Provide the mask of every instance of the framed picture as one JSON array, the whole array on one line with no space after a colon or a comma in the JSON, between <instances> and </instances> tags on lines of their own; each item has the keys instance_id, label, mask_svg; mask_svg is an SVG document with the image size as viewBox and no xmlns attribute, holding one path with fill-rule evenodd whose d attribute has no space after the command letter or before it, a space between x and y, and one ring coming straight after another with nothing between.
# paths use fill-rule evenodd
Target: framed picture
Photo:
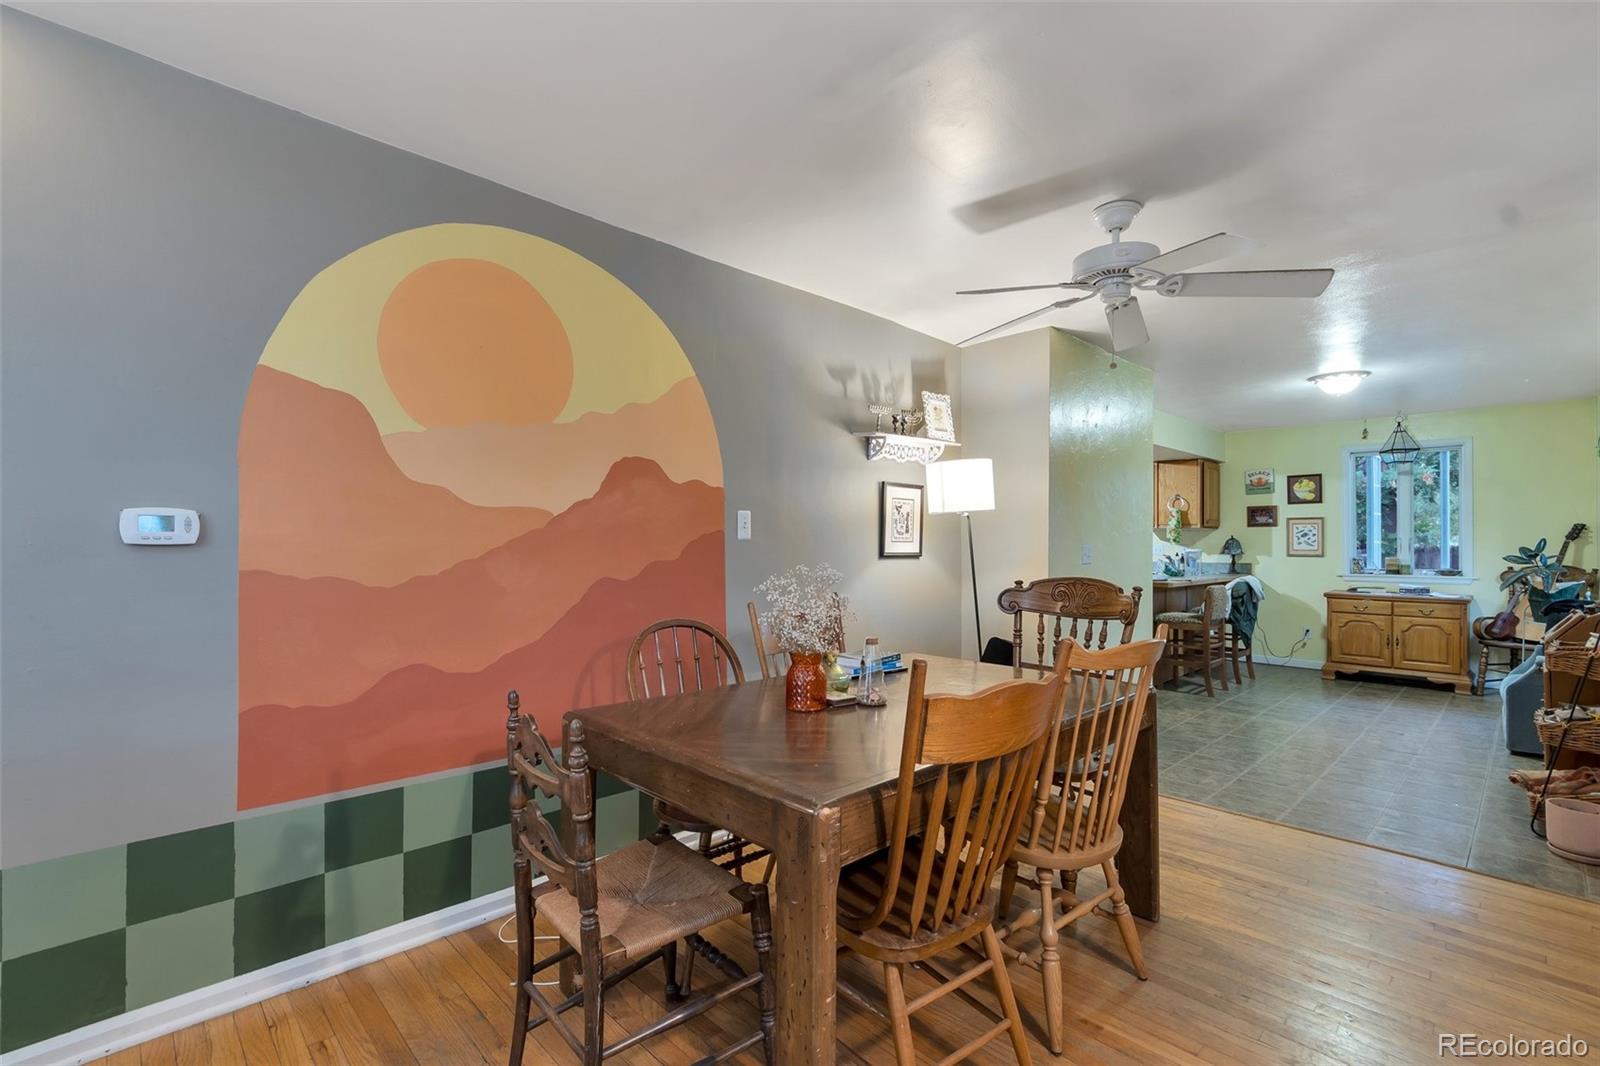
<instances>
[{"instance_id":1,"label":"framed picture","mask_svg":"<svg viewBox=\"0 0 1600 1066\"><path fill-rule=\"evenodd\" d=\"M1287 556L1321 557L1325 554L1323 541L1324 521L1320 516L1312 518L1289 518L1286 523L1287 531Z\"/></svg>"},{"instance_id":2,"label":"framed picture","mask_svg":"<svg viewBox=\"0 0 1600 1066\"><path fill-rule=\"evenodd\" d=\"M932 439L955 442L955 435L950 395L923 391L921 395L923 404L924 420L928 437Z\"/></svg>"},{"instance_id":3,"label":"framed picture","mask_svg":"<svg viewBox=\"0 0 1600 1066\"><path fill-rule=\"evenodd\" d=\"M1277 527L1278 523L1278 508L1274 505L1256 505L1247 507L1247 526L1253 528Z\"/></svg>"},{"instance_id":4,"label":"framed picture","mask_svg":"<svg viewBox=\"0 0 1600 1066\"><path fill-rule=\"evenodd\" d=\"M880 558L917 558L922 556L924 509L924 487L920 485L882 482L880 486Z\"/></svg>"},{"instance_id":5,"label":"framed picture","mask_svg":"<svg viewBox=\"0 0 1600 1066\"><path fill-rule=\"evenodd\" d=\"M1302 474L1290 476L1287 480L1287 503L1292 504L1321 504L1323 500L1323 474Z\"/></svg>"},{"instance_id":6,"label":"framed picture","mask_svg":"<svg viewBox=\"0 0 1600 1066\"><path fill-rule=\"evenodd\" d=\"M1245 495L1272 495L1275 490L1274 470L1270 469L1257 469L1245 471Z\"/></svg>"}]
</instances>

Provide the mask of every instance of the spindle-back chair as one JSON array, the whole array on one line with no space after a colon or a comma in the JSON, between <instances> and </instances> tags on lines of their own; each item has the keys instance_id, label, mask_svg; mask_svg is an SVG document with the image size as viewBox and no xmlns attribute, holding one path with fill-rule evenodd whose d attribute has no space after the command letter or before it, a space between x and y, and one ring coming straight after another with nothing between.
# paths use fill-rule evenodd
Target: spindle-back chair
<instances>
[{"instance_id":1,"label":"spindle-back chair","mask_svg":"<svg viewBox=\"0 0 1600 1066\"><path fill-rule=\"evenodd\" d=\"M1151 676L1167 639L1166 626L1158 626L1155 639L1094 650L1066 640L1058 652L1057 669L1074 674L1077 686L1067 701L1061 722L1047 732L1046 754L1034 785L1034 803L1003 873L999 907L1004 923L1018 879L1018 864L1035 867L1040 905L1001 927L1008 940L1019 931L1038 925L1041 939L1038 958L1043 976L1049 1044L1054 1054L1062 1054L1064 998L1058 931L1107 902L1139 978L1147 978L1138 934L1118 878L1115 859L1124 838L1119 821L1133 755L1151 686ZM1076 871L1097 865L1105 872L1106 888L1082 900L1075 895ZM1053 874L1064 875L1059 895L1052 884ZM1057 903L1066 908L1058 916Z\"/></svg>"},{"instance_id":2,"label":"spindle-back chair","mask_svg":"<svg viewBox=\"0 0 1600 1066\"><path fill-rule=\"evenodd\" d=\"M1013 666L1031 668L1043 673L1051 669L1053 653L1063 639L1071 639L1082 645L1104 648L1110 638L1111 622L1122 622L1118 643L1125 644L1132 640L1143 589L1137 585L1128 593L1112 582L1090 577L1050 577L1026 583L1020 580L999 595L1000 609L1013 617ZM1032 650L1035 657L1031 662L1024 658L1024 616L1027 612L1037 614ZM1047 633L1047 618L1054 619ZM1071 620L1064 632L1063 619Z\"/></svg>"},{"instance_id":3,"label":"spindle-back chair","mask_svg":"<svg viewBox=\"0 0 1600 1066\"><path fill-rule=\"evenodd\" d=\"M767 679L783 676L788 667L788 653L774 644L769 634L764 630L756 604L752 601L747 603L747 611L751 628L753 642L762 678ZM842 623L836 637L834 651L842 653L846 650ZM844 606L841 597L834 596L842 618Z\"/></svg>"}]
</instances>

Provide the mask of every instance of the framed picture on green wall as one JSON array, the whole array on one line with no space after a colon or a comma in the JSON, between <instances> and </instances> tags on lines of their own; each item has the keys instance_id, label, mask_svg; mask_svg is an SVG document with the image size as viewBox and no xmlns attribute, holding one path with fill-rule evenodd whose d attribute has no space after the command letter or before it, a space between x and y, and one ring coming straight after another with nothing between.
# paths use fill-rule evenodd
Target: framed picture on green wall
<instances>
[{"instance_id":1,"label":"framed picture on green wall","mask_svg":"<svg viewBox=\"0 0 1600 1066\"><path fill-rule=\"evenodd\" d=\"M1275 478L1273 469L1256 469L1245 471L1245 494L1250 495L1271 495L1275 490Z\"/></svg>"}]
</instances>

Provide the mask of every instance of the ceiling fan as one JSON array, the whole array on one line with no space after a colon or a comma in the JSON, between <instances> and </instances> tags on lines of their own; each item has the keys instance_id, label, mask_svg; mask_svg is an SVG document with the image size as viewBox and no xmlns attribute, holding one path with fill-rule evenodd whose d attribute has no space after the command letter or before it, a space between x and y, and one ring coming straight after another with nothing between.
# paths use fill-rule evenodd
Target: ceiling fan
<instances>
[{"instance_id":1,"label":"ceiling fan","mask_svg":"<svg viewBox=\"0 0 1600 1066\"><path fill-rule=\"evenodd\" d=\"M1317 269L1189 273L1190 268L1250 249L1251 241L1222 232L1162 254L1156 245L1120 239L1143 205L1138 200L1120 199L1101 204L1092 211L1096 222L1111 235L1111 243L1088 250L1074 258L1072 280L1049 284L963 290L957 295L974 295L1057 289L1079 290L1086 294L1062 299L981 332L960 342L963 346L1052 311L1083 302L1097 294L1105 305L1113 351L1121 353L1147 342L1149 337L1135 290L1154 291L1168 297L1318 297L1326 288L1335 273L1330 269Z\"/></svg>"}]
</instances>

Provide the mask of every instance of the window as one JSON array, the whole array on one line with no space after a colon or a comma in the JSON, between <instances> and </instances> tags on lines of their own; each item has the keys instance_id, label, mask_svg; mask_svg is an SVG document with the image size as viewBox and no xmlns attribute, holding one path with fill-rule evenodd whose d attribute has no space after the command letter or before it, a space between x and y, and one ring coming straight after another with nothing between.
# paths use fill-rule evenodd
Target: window
<instances>
[{"instance_id":1,"label":"window","mask_svg":"<svg viewBox=\"0 0 1600 1066\"><path fill-rule=\"evenodd\" d=\"M1359 562L1366 573L1383 572L1386 559L1395 558L1410 564L1413 573L1434 574L1441 570L1466 571L1471 559L1471 452L1469 440L1422 442L1422 450L1413 464L1384 463L1377 452L1381 445L1345 451L1346 495L1345 503L1346 559Z\"/></svg>"}]
</instances>

